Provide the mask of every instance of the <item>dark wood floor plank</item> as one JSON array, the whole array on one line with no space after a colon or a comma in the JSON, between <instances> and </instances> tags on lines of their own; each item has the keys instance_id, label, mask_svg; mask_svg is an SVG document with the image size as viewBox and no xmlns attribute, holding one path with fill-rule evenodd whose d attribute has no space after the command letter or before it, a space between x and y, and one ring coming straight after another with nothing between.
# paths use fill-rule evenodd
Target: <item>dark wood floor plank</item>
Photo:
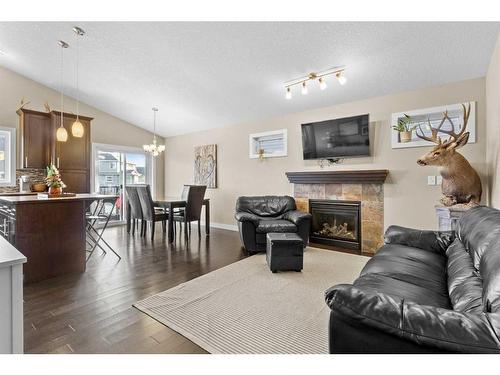
<instances>
[{"instance_id":1,"label":"dark wood floor plank","mask_svg":"<svg viewBox=\"0 0 500 375\"><path fill-rule=\"evenodd\" d=\"M204 235L199 239L196 230L189 241L178 235L173 244L168 244L158 227L154 241L126 234L125 227L108 228L105 238L123 257L119 262L110 251L107 255L96 254L92 257L84 274L64 276L25 286L25 352L30 353L204 353L205 351L184 337L134 308L133 303L244 258L237 232L213 229L209 238Z\"/></svg>"}]
</instances>

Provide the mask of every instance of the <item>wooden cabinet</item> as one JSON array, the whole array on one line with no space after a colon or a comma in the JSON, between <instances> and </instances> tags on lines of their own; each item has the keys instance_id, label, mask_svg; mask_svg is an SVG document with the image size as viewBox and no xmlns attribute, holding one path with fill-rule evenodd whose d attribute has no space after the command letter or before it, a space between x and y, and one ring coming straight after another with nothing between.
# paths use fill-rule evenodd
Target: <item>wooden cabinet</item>
<instances>
[{"instance_id":1,"label":"wooden cabinet","mask_svg":"<svg viewBox=\"0 0 500 375\"><path fill-rule=\"evenodd\" d=\"M91 117L79 116L80 121L84 127L84 136L80 138L74 137L71 132L72 123L76 120L76 115L64 113L63 117L64 125L68 133L68 141L59 143L56 139L56 132L61 120L61 113L57 111L46 113L22 109L18 111L20 117L21 145L21 168L29 168L44 169L49 163L54 163L61 173L62 178L67 186L66 191L77 193L90 193L91 136Z\"/></svg>"},{"instance_id":2,"label":"wooden cabinet","mask_svg":"<svg viewBox=\"0 0 500 375\"><path fill-rule=\"evenodd\" d=\"M75 193L90 193L90 168L91 156L90 125L92 118L79 116L79 120L82 124L84 128L84 136L80 138L74 137L71 132L72 123L76 120L76 116L71 114L66 114L63 116L64 126L68 132L68 140L65 142L55 142L54 151L54 163L59 170L63 180L67 186L66 190ZM50 115L54 135L60 125L61 118L60 112L54 111Z\"/></svg>"},{"instance_id":3,"label":"wooden cabinet","mask_svg":"<svg viewBox=\"0 0 500 375\"><path fill-rule=\"evenodd\" d=\"M54 137L52 137L50 123L50 118L48 113L39 112L25 109L19 109L18 113L20 120L20 133L21 137L20 148L20 153L21 159L19 165L22 168L30 168L41 169L46 167L51 161Z\"/></svg>"}]
</instances>

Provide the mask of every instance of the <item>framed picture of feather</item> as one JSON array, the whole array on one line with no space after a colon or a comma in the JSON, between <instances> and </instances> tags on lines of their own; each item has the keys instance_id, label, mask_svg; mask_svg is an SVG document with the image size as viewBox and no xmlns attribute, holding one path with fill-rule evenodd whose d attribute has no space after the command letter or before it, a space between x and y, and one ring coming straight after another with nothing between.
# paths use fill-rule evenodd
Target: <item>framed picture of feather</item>
<instances>
[{"instance_id":1,"label":"framed picture of feather","mask_svg":"<svg viewBox=\"0 0 500 375\"><path fill-rule=\"evenodd\" d=\"M194 184L199 185L205 185L209 188L217 188L217 145L215 144L208 145L196 146L194 151L195 155L194 162Z\"/></svg>"}]
</instances>

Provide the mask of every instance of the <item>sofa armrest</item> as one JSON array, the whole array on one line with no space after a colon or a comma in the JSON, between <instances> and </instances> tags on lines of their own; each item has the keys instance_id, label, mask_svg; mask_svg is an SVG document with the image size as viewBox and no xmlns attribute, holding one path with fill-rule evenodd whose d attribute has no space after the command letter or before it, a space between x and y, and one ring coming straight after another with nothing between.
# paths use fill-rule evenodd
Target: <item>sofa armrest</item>
<instances>
[{"instance_id":1,"label":"sofa armrest","mask_svg":"<svg viewBox=\"0 0 500 375\"><path fill-rule=\"evenodd\" d=\"M413 342L417 344L436 348L443 351L474 353L500 353L500 313L466 313L399 300L383 293L364 291L351 285L339 285L329 289L326 293L326 301L332 311L333 316L339 314L357 322Z\"/></svg>"},{"instance_id":2,"label":"sofa armrest","mask_svg":"<svg viewBox=\"0 0 500 375\"><path fill-rule=\"evenodd\" d=\"M254 224L257 227L259 224L260 219L257 215L246 212L236 212L235 217L236 220L240 222L250 222Z\"/></svg>"},{"instance_id":3,"label":"sofa armrest","mask_svg":"<svg viewBox=\"0 0 500 375\"><path fill-rule=\"evenodd\" d=\"M312 216L310 213L303 212L303 211L296 210L292 210L284 213L282 217L284 219L292 222L296 225L299 226L302 221L306 220L311 220Z\"/></svg>"},{"instance_id":4,"label":"sofa armrest","mask_svg":"<svg viewBox=\"0 0 500 375\"><path fill-rule=\"evenodd\" d=\"M455 240L455 231L441 231L419 230L392 225L386 231L384 237L384 242L387 244L399 244L422 249L442 254L444 254L449 245Z\"/></svg>"}]
</instances>

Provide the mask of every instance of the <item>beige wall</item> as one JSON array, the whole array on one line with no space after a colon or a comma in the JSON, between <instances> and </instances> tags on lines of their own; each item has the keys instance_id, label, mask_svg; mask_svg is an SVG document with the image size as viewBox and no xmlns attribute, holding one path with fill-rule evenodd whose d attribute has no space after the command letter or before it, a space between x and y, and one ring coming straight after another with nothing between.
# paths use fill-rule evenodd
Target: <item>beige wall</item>
<instances>
[{"instance_id":1,"label":"beige wall","mask_svg":"<svg viewBox=\"0 0 500 375\"><path fill-rule=\"evenodd\" d=\"M52 109L59 110L60 97L58 92L11 71L0 67L0 126L11 127L18 127L18 117L16 111L22 98L31 103L25 107L30 109L44 111L44 103L48 102ZM135 147L140 147L144 144L152 142L152 133L117 118L85 104L80 103L80 113L86 116L93 117L91 133L92 142ZM155 187L158 196L163 196L164 188L164 157L158 157L155 163L157 177ZM75 101L70 98L65 98L65 112L76 112Z\"/></svg>"},{"instance_id":2,"label":"beige wall","mask_svg":"<svg viewBox=\"0 0 500 375\"><path fill-rule=\"evenodd\" d=\"M495 50L492 57L486 78L486 116L488 140L486 154L486 161L488 166L489 176L489 185L490 205L496 208L500 208L500 173L497 172L500 165L500 37L497 42Z\"/></svg>"},{"instance_id":3,"label":"beige wall","mask_svg":"<svg viewBox=\"0 0 500 375\"><path fill-rule=\"evenodd\" d=\"M440 186L427 186L427 175L439 175L435 167L421 167L416 164L416 159L430 148L391 149L390 132L390 113L477 100L477 143L466 146L462 151L482 177L486 175L485 156L485 78L479 78L437 87L380 97L297 113L258 122L220 128L166 139L167 148L165 166L165 187L167 195L180 195L182 184L193 182L193 155L195 146L214 143L218 144L218 189L209 190L207 195L211 198L212 221L216 223L235 224L233 217L236 198L241 195L276 194L292 194L292 187L285 175L286 171L320 170L316 162L302 160L300 124L310 122L368 113L371 121L372 157L346 160L342 165L324 168L335 170L362 169L388 169L390 173L385 188L385 227L394 224L423 228L438 228L433 208L440 196ZM272 158L262 161L248 158L248 137L250 133L272 130L288 128L288 157Z\"/></svg>"}]
</instances>

